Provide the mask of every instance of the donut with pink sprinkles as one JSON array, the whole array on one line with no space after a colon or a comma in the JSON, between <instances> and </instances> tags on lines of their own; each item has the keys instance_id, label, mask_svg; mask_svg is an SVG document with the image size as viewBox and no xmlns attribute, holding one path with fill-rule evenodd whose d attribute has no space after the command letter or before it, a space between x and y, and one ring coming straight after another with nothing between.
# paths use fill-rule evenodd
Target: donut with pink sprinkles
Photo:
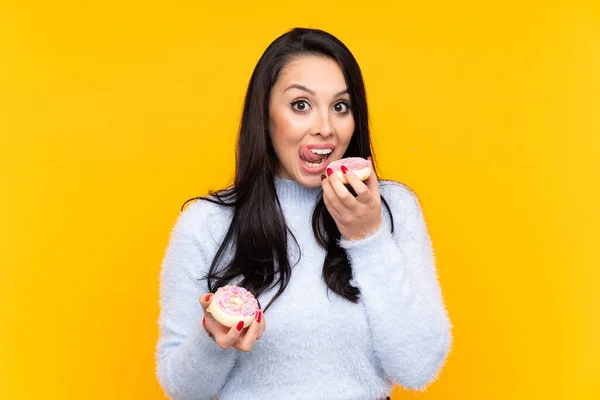
<instances>
[{"instance_id":1,"label":"donut with pink sprinkles","mask_svg":"<svg viewBox=\"0 0 600 400\"><path fill-rule=\"evenodd\" d=\"M218 289L212 298L210 303L207 309L218 322L225 326L230 327L237 325L240 321L244 321L244 327L248 327L254 321L255 315L259 308L258 302L252 294L244 288L232 285L227 285Z\"/></svg>"}]
</instances>

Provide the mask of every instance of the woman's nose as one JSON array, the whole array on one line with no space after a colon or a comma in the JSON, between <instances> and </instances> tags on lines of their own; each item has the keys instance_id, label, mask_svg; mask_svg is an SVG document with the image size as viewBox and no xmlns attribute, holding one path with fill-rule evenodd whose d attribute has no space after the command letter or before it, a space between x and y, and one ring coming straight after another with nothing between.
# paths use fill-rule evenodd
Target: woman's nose
<instances>
[{"instance_id":1,"label":"woman's nose","mask_svg":"<svg viewBox=\"0 0 600 400\"><path fill-rule=\"evenodd\" d=\"M321 114L319 118L317 127L316 132L316 134L320 134L322 136L326 137L331 135L334 133L334 129L332 124L331 117L328 112L325 115Z\"/></svg>"}]
</instances>

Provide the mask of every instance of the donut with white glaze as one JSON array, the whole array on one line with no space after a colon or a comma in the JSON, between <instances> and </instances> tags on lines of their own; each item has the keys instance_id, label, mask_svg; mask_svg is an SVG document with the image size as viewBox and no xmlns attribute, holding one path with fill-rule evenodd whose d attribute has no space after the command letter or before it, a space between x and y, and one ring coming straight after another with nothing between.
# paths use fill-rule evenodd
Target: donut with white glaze
<instances>
[{"instance_id":1,"label":"donut with white glaze","mask_svg":"<svg viewBox=\"0 0 600 400\"><path fill-rule=\"evenodd\" d=\"M219 288L213 296L207 309L218 322L225 326L230 327L236 326L240 321L244 321L244 328L251 325L259 308L258 302L252 294L244 288L232 285L228 285Z\"/></svg>"},{"instance_id":2,"label":"donut with white glaze","mask_svg":"<svg viewBox=\"0 0 600 400\"><path fill-rule=\"evenodd\" d=\"M340 167L344 166L355 173L361 181L368 179L372 172L372 165L370 161L360 157L347 157L332 162L328 165L339 178L344 184L348 183L346 176L342 171Z\"/></svg>"}]
</instances>

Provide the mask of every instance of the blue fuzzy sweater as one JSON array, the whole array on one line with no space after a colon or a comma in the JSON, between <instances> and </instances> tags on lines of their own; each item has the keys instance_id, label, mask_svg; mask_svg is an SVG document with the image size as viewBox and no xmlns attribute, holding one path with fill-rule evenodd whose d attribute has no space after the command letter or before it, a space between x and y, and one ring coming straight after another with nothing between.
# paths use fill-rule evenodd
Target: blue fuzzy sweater
<instances>
[{"instance_id":1,"label":"blue fuzzy sweater","mask_svg":"<svg viewBox=\"0 0 600 400\"><path fill-rule=\"evenodd\" d=\"M326 252L316 243L311 226L311 215L321 188L305 188L294 181L276 178L276 188L286 222L300 246L301 260L294 267L288 287L264 314L267 329L249 354L234 349L222 350L208 337L201 324L203 314L198 298L208 291L206 280L199 280L207 271L232 218L232 209L198 200L181 213L173 229L163 262L160 278L160 299L159 336L156 355L158 381L165 391L173 400L202 400L216 397L220 400L307 399L374 400L389 394L394 382L406 388L423 389L437 377L445 361L452 342L451 326L437 278L432 247L419 203L406 187L391 181L380 182L381 194L389 202L394 218L394 233L390 233L390 218L382 206L383 223L375 233L359 241L341 240L340 245L347 251L354 275L352 283L361 290L361 301L354 304L328 290L322 278L322 266ZM277 290L273 289L260 297L261 304L266 305ZM297 260L298 250L290 239L290 261Z\"/></svg>"}]
</instances>

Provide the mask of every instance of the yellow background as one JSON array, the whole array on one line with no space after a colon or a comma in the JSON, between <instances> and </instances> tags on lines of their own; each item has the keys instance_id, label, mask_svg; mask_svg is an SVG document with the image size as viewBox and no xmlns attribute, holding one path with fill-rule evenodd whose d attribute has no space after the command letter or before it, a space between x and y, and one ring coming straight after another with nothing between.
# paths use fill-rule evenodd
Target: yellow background
<instances>
[{"instance_id":1,"label":"yellow background","mask_svg":"<svg viewBox=\"0 0 600 400\"><path fill-rule=\"evenodd\" d=\"M436 249L440 279L454 327L454 347L439 380L423 394L396 389L393 399L600 399L599 191L600 149L600 5L576 1L323 2L319 1L263 2L141 1L12 1L0 1L0 238L2 256L0 286L0 399L163 399L154 374L159 267L169 234L183 200L229 184L233 171L233 150L243 97L251 71L264 49L276 36L297 25L327 29L344 41L356 55L365 75L381 175L408 183L420 195Z\"/></svg>"}]
</instances>

